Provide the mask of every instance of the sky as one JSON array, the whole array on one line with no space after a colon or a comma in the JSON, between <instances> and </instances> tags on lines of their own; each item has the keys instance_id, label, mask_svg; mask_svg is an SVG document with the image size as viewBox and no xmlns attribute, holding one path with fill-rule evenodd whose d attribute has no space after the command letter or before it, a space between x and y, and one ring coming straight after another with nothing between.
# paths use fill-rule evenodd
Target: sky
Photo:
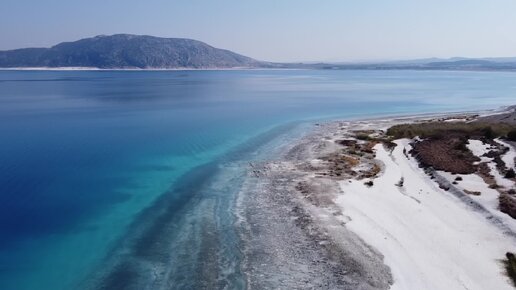
<instances>
[{"instance_id":1,"label":"sky","mask_svg":"<svg viewBox=\"0 0 516 290\"><path fill-rule=\"evenodd\" d=\"M410 59L433 57L499 57L516 56L516 0L273 0L87 0L0 0L0 50L28 47L47 47L65 41L71 41L102 34L106 35L124 33L197 39L216 47L228 49L260 60L288 62L311 61L364 61Z\"/></svg>"}]
</instances>

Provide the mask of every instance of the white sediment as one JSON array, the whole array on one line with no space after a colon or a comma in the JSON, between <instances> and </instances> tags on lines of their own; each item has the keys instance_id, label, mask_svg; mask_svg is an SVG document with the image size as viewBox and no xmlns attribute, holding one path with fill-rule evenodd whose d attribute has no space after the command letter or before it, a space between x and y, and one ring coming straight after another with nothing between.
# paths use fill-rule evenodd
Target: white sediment
<instances>
[{"instance_id":1,"label":"white sediment","mask_svg":"<svg viewBox=\"0 0 516 290\"><path fill-rule=\"evenodd\" d=\"M480 158L482 160L479 162L487 162L492 161L492 158L487 157L483 156L484 154L488 153L491 146L492 145L486 144L479 140L471 139L469 140L468 141L467 148L476 156Z\"/></svg>"},{"instance_id":2,"label":"white sediment","mask_svg":"<svg viewBox=\"0 0 516 290\"><path fill-rule=\"evenodd\" d=\"M484 154L489 152L492 146L488 144L484 144L482 141L478 140L470 139L467 146L474 155L481 159L480 163L486 162L490 170L490 173L493 177L497 185L502 187L507 190L513 188L515 184L512 180L506 178L501 174L497 168L495 163L493 162L493 158L483 156ZM506 144L499 140L495 141L499 143L510 148L509 152L508 152L501 157L505 164L512 168L514 167L514 157L513 153L514 149L510 145ZM510 159L512 158L512 164Z\"/></svg>"},{"instance_id":3,"label":"white sediment","mask_svg":"<svg viewBox=\"0 0 516 290\"><path fill-rule=\"evenodd\" d=\"M490 168L491 176L492 174L498 186L500 186L504 188L505 189L510 189L514 187L514 183L512 180L508 179L501 175L501 174L496 167L496 165L494 162L490 162L489 164L488 162L488 167Z\"/></svg>"},{"instance_id":4,"label":"white sediment","mask_svg":"<svg viewBox=\"0 0 516 290\"><path fill-rule=\"evenodd\" d=\"M342 209L347 228L354 232L384 255L384 261L391 269L394 279L393 289L514 289L504 271L502 261L507 251L516 251L516 244L512 237L505 234L486 219L484 215L474 211L455 196L439 188L418 166L415 160L404 155L403 148L410 150L408 140L397 140L398 145L391 154L381 145L376 145L376 158L385 165L384 170L371 187L364 186L363 181L347 180L341 182L342 193L337 197L336 202ZM478 189L480 181L473 177L462 176L467 179L460 184L469 190ZM495 192L478 197L494 208ZM474 141L471 148L479 154L487 149ZM395 186L403 176L404 182L402 187Z\"/></svg>"},{"instance_id":5,"label":"white sediment","mask_svg":"<svg viewBox=\"0 0 516 290\"><path fill-rule=\"evenodd\" d=\"M463 179L456 182L456 187L462 190L466 190L473 193L479 193L479 195L471 194L470 197L485 208L490 214L496 217L503 222L505 226L506 226L516 233L516 219L515 219L499 210L499 198L500 193L498 190L490 188L482 178L476 174L461 174L453 175L450 173L442 171L437 172L451 182L452 182L459 176Z\"/></svg>"},{"instance_id":6,"label":"white sediment","mask_svg":"<svg viewBox=\"0 0 516 290\"><path fill-rule=\"evenodd\" d=\"M502 156L501 158L504 162L508 168L510 168L515 169L516 149L511 145L499 139L495 139L495 141L509 148L509 151L503 155Z\"/></svg>"},{"instance_id":7,"label":"white sediment","mask_svg":"<svg viewBox=\"0 0 516 290\"><path fill-rule=\"evenodd\" d=\"M452 119L447 119L443 121L445 122L462 122L467 121L466 118L450 118Z\"/></svg>"}]
</instances>

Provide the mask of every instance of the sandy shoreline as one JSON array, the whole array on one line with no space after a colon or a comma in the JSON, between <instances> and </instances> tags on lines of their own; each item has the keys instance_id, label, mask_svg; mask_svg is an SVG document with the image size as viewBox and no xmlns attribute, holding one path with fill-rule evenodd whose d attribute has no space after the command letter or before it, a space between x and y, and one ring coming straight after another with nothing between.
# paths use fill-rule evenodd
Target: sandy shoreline
<instances>
[{"instance_id":1,"label":"sandy shoreline","mask_svg":"<svg viewBox=\"0 0 516 290\"><path fill-rule=\"evenodd\" d=\"M349 141L356 137L356 130L376 132L396 124L418 122L422 120L453 120L506 113L510 108L493 111L436 114L351 121L338 121L317 125L314 130L290 146L279 159L250 165L249 175L239 198L241 238L244 242L244 261L242 266L250 289L278 288L317 289L514 289L504 271L502 260L506 252L516 252L516 220L503 213L496 215L489 211L497 208L477 210L468 201L486 208L490 205L479 198L460 198L457 193L464 191L461 183L452 190L444 190L419 167L417 160L408 154L411 145L408 139L395 140L396 147L392 149L379 144L369 145ZM341 154L352 147L359 149L362 155L353 157ZM347 167L334 160L343 158L351 165ZM472 186L466 180L463 186ZM402 186L398 184L403 176Z\"/></svg>"}]
</instances>

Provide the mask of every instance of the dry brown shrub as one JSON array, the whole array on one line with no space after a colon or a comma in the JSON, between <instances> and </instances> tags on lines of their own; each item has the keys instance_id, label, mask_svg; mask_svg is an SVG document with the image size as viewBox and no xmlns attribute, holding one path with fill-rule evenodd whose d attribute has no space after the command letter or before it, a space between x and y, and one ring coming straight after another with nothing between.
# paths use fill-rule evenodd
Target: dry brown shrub
<instances>
[{"instance_id":1,"label":"dry brown shrub","mask_svg":"<svg viewBox=\"0 0 516 290\"><path fill-rule=\"evenodd\" d=\"M504 193L499 195L499 207L501 211L507 214L513 218L516 219L516 199L508 194Z\"/></svg>"},{"instance_id":2,"label":"dry brown shrub","mask_svg":"<svg viewBox=\"0 0 516 290\"><path fill-rule=\"evenodd\" d=\"M481 195L481 192L477 191L473 191L465 190L463 191L468 194L477 196Z\"/></svg>"}]
</instances>

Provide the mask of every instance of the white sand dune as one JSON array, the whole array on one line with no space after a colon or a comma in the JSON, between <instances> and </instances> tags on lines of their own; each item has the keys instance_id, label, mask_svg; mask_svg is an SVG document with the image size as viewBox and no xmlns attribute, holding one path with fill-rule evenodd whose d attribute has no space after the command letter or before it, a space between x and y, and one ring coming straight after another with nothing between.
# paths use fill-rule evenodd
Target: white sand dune
<instances>
[{"instance_id":1,"label":"white sand dune","mask_svg":"<svg viewBox=\"0 0 516 290\"><path fill-rule=\"evenodd\" d=\"M382 253L385 257L385 263L391 268L394 279L393 289L514 289L509 280L505 275L501 261L507 251L516 251L516 241L488 221L484 215L474 211L453 195L441 189L423 173L414 160L406 157L403 153L403 148L409 149L408 140L397 140L398 145L391 155L380 145L376 145L377 159L384 163L385 169L381 176L374 180L374 186L366 187L362 181L341 181L342 193L336 201L350 221L344 219L348 228ZM405 178L403 187L395 186L401 177ZM479 152L483 149L476 145Z\"/></svg>"}]
</instances>

